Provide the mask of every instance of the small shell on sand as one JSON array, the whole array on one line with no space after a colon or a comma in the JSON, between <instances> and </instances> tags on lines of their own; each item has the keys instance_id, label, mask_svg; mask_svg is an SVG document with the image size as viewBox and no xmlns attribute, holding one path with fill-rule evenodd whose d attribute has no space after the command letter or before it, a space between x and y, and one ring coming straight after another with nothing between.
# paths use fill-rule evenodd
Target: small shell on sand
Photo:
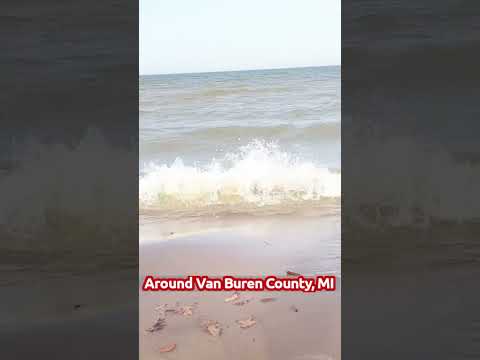
<instances>
[{"instance_id":1,"label":"small shell on sand","mask_svg":"<svg viewBox=\"0 0 480 360\"><path fill-rule=\"evenodd\" d=\"M151 328L147 329L147 331L152 333L155 332L162 330L166 325L166 322L164 318L163 317L159 317L156 322L153 324Z\"/></svg>"},{"instance_id":2,"label":"small shell on sand","mask_svg":"<svg viewBox=\"0 0 480 360\"><path fill-rule=\"evenodd\" d=\"M264 303L273 302L277 300L276 298L272 297L266 297L268 298L263 298L259 300Z\"/></svg>"},{"instance_id":3,"label":"small shell on sand","mask_svg":"<svg viewBox=\"0 0 480 360\"><path fill-rule=\"evenodd\" d=\"M302 276L302 274L290 271L286 271L286 275L289 276L293 276L295 277Z\"/></svg>"},{"instance_id":4,"label":"small shell on sand","mask_svg":"<svg viewBox=\"0 0 480 360\"><path fill-rule=\"evenodd\" d=\"M240 300L242 301L237 301L233 303L233 305L240 306L246 305L246 304L250 302L250 300Z\"/></svg>"},{"instance_id":5,"label":"small shell on sand","mask_svg":"<svg viewBox=\"0 0 480 360\"><path fill-rule=\"evenodd\" d=\"M242 320L237 320L236 322L239 324L240 328L245 329L249 328L255 325L256 324L256 320L252 317L254 316L250 316L249 318Z\"/></svg>"},{"instance_id":6,"label":"small shell on sand","mask_svg":"<svg viewBox=\"0 0 480 360\"><path fill-rule=\"evenodd\" d=\"M235 300L239 299L239 295L238 293L234 293L231 297L226 298L224 301L228 303L229 302L235 301Z\"/></svg>"},{"instance_id":7,"label":"small shell on sand","mask_svg":"<svg viewBox=\"0 0 480 360\"><path fill-rule=\"evenodd\" d=\"M160 353L165 353L170 352L176 349L176 344L174 343L163 346L159 350Z\"/></svg>"},{"instance_id":8,"label":"small shell on sand","mask_svg":"<svg viewBox=\"0 0 480 360\"><path fill-rule=\"evenodd\" d=\"M185 316L192 316L193 314L193 306L191 305L185 305L187 306L182 306L177 310L177 314Z\"/></svg>"},{"instance_id":9,"label":"small shell on sand","mask_svg":"<svg viewBox=\"0 0 480 360\"><path fill-rule=\"evenodd\" d=\"M221 324L213 320L207 320L209 321L205 321L201 324L205 331L209 333L211 336L218 337L220 336L222 332L222 329Z\"/></svg>"},{"instance_id":10,"label":"small shell on sand","mask_svg":"<svg viewBox=\"0 0 480 360\"><path fill-rule=\"evenodd\" d=\"M176 303L175 307L171 307L167 304L158 306L154 309L160 312L161 316L166 317L164 316L168 313L173 313L179 315L188 316L192 316L194 311L197 304L195 303L191 305L186 305L180 306L180 304Z\"/></svg>"},{"instance_id":11,"label":"small shell on sand","mask_svg":"<svg viewBox=\"0 0 480 360\"><path fill-rule=\"evenodd\" d=\"M234 302L233 305L240 306L246 305L247 304L251 302L252 300L253 302L253 298L250 297L250 298L245 299L237 301Z\"/></svg>"}]
</instances>

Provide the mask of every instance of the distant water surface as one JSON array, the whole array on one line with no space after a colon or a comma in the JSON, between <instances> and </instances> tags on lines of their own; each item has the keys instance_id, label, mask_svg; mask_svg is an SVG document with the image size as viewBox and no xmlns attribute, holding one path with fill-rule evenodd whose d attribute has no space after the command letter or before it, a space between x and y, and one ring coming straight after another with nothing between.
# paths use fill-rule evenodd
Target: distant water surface
<instances>
[{"instance_id":1,"label":"distant water surface","mask_svg":"<svg viewBox=\"0 0 480 360\"><path fill-rule=\"evenodd\" d=\"M340 196L340 66L289 69L187 74L141 76L139 81L140 93L140 198L141 206L153 205L162 206L221 204L249 203L260 204L307 201Z\"/></svg>"}]
</instances>

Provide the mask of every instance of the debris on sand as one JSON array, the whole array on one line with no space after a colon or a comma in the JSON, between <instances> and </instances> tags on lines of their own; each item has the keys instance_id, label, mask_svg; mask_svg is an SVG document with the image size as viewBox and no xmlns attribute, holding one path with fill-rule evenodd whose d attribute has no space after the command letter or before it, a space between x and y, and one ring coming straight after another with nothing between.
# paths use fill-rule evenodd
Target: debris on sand
<instances>
[{"instance_id":1,"label":"debris on sand","mask_svg":"<svg viewBox=\"0 0 480 360\"><path fill-rule=\"evenodd\" d=\"M159 317L161 318L165 318L166 316L166 315L165 311L164 306L159 306L154 309L159 312Z\"/></svg>"},{"instance_id":2,"label":"debris on sand","mask_svg":"<svg viewBox=\"0 0 480 360\"><path fill-rule=\"evenodd\" d=\"M160 353L165 353L170 352L176 349L176 344L174 343L163 346L159 350Z\"/></svg>"},{"instance_id":3,"label":"debris on sand","mask_svg":"<svg viewBox=\"0 0 480 360\"><path fill-rule=\"evenodd\" d=\"M157 319L157 320L150 328L145 331L147 331L152 333L155 332L162 330L166 325L166 323L165 318L161 317Z\"/></svg>"},{"instance_id":4,"label":"debris on sand","mask_svg":"<svg viewBox=\"0 0 480 360\"><path fill-rule=\"evenodd\" d=\"M175 307L171 307L170 308L168 304L161 305L156 307L155 310L159 311L161 315L161 316L165 317L167 313L173 313L178 315L187 316L192 316L194 312L194 310L197 305L197 303L195 303L191 305L184 305L182 306L178 303L176 303Z\"/></svg>"},{"instance_id":5,"label":"debris on sand","mask_svg":"<svg viewBox=\"0 0 480 360\"><path fill-rule=\"evenodd\" d=\"M286 271L286 275L289 276L293 276L295 277L302 276L302 274L290 271Z\"/></svg>"},{"instance_id":6,"label":"debris on sand","mask_svg":"<svg viewBox=\"0 0 480 360\"><path fill-rule=\"evenodd\" d=\"M212 336L217 337L221 335L222 329L219 325L218 323L214 323L207 326L207 330Z\"/></svg>"},{"instance_id":7,"label":"debris on sand","mask_svg":"<svg viewBox=\"0 0 480 360\"><path fill-rule=\"evenodd\" d=\"M162 311L164 311L165 307L166 309L167 304L162 304L164 305L159 305L155 307L155 310Z\"/></svg>"},{"instance_id":8,"label":"debris on sand","mask_svg":"<svg viewBox=\"0 0 480 360\"><path fill-rule=\"evenodd\" d=\"M187 306L182 306L177 309L176 313L180 315L187 316L191 316L193 315L194 307L193 305L185 305Z\"/></svg>"},{"instance_id":9,"label":"debris on sand","mask_svg":"<svg viewBox=\"0 0 480 360\"><path fill-rule=\"evenodd\" d=\"M252 298L248 299L247 299L234 302L233 305L240 306L246 305L247 304L253 300Z\"/></svg>"},{"instance_id":10,"label":"debris on sand","mask_svg":"<svg viewBox=\"0 0 480 360\"><path fill-rule=\"evenodd\" d=\"M250 316L250 317L244 320L237 320L236 322L239 324L240 328L245 329L249 328L255 325L256 324L256 320L252 317L254 316Z\"/></svg>"},{"instance_id":11,"label":"debris on sand","mask_svg":"<svg viewBox=\"0 0 480 360\"><path fill-rule=\"evenodd\" d=\"M292 305L290 308L290 310L292 310L294 312L299 312L299 310L296 306Z\"/></svg>"},{"instance_id":12,"label":"debris on sand","mask_svg":"<svg viewBox=\"0 0 480 360\"><path fill-rule=\"evenodd\" d=\"M264 303L273 302L277 300L277 298L271 297L266 297L268 298L263 298L259 300Z\"/></svg>"},{"instance_id":13,"label":"debris on sand","mask_svg":"<svg viewBox=\"0 0 480 360\"><path fill-rule=\"evenodd\" d=\"M235 293L230 297L226 298L224 301L228 303L229 302L235 301L235 300L239 299L239 293Z\"/></svg>"},{"instance_id":14,"label":"debris on sand","mask_svg":"<svg viewBox=\"0 0 480 360\"><path fill-rule=\"evenodd\" d=\"M167 312L176 312L176 308L169 307L169 305L168 304L164 304L158 306L154 309L160 313L160 316L165 317Z\"/></svg>"},{"instance_id":15,"label":"debris on sand","mask_svg":"<svg viewBox=\"0 0 480 360\"><path fill-rule=\"evenodd\" d=\"M216 321L212 320L206 320L208 321L203 321L201 324L202 328L212 336L217 337L219 337L220 336L222 332L222 328L220 324Z\"/></svg>"}]
</instances>

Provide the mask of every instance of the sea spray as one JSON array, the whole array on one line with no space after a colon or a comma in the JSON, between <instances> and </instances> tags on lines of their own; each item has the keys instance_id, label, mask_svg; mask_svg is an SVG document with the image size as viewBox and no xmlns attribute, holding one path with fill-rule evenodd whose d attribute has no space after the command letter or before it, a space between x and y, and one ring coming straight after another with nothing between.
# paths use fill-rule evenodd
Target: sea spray
<instances>
[{"instance_id":1,"label":"sea spray","mask_svg":"<svg viewBox=\"0 0 480 360\"><path fill-rule=\"evenodd\" d=\"M277 204L288 202L314 201L326 198L340 198L340 173L282 151L276 143L272 143L256 140L246 145L241 147L235 152L226 154L222 159L213 159L204 167L183 164L182 158L177 158L171 165L150 163L143 170L144 175L140 178L139 189L140 208L157 207L195 206L199 207L211 205L250 203L259 206Z\"/></svg>"}]
</instances>

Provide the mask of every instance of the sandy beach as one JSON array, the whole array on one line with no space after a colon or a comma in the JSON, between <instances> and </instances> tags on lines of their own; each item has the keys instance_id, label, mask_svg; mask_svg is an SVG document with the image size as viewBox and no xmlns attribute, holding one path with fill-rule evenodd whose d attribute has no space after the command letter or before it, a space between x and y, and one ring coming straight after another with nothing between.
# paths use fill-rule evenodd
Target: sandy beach
<instances>
[{"instance_id":1,"label":"sandy beach","mask_svg":"<svg viewBox=\"0 0 480 360\"><path fill-rule=\"evenodd\" d=\"M127 359L136 358L138 353L137 330L133 325L138 321L137 293L135 287L137 282L136 269L136 256L103 255L77 254L64 255L32 252L28 254L13 251L8 255L2 255L2 274L0 288L0 295L2 299L0 337L0 347L5 358L16 359L42 357L53 359L58 358L78 359L123 358ZM119 350L123 354L118 357Z\"/></svg>"},{"instance_id":2,"label":"sandy beach","mask_svg":"<svg viewBox=\"0 0 480 360\"><path fill-rule=\"evenodd\" d=\"M234 292L145 292L140 289L139 310L140 359L340 359L340 278L337 279L337 291L306 294L299 292L240 292L236 302L225 302ZM140 221L140 285L145 275L166 276L206 275L213 276L263 276L270 275L285 276L288 270L308 276L323 274L340 275L340 219L338 207L330 206L322 210L307 214L264 216L214 216L210 218L186 217L171 219L156 218L153 214L143 215ZM207 321L216 322L221 330L220 336L213 336L204 328ZM191 314L163 313L161 307L174 308L189 307ZM242 329L237 322L251 317L257 322L251 328ZM165 320L161 330L153 332L146 331L161 317ZM173 351L162 353L162 347L173 344L177 345ZM266 298L273 298L273 301L262 302Z\"/></svg>"},{"instance_id":3,"label":"sandy beach","mask_svg":"<svg viewBox=\"0 0 480 360\"><path fill-rule=\"evenodd\" d=\"M184 278L191 275L250 277L285 276L288 271L306 276L337 275L337 289L333 292L240 292L236 301L224 301L235 295L230 291L213 292L191 291L145 292L139 287L139 343L141 359L268 359L277 360L340 359L340 300L341 228L340 219L341 175L341 90L341 73L339 66L173 74L152 74L139 76L139 286L147 276ZM267 297L275 300L262 302Z\"/></svg>"}]
</instances>

